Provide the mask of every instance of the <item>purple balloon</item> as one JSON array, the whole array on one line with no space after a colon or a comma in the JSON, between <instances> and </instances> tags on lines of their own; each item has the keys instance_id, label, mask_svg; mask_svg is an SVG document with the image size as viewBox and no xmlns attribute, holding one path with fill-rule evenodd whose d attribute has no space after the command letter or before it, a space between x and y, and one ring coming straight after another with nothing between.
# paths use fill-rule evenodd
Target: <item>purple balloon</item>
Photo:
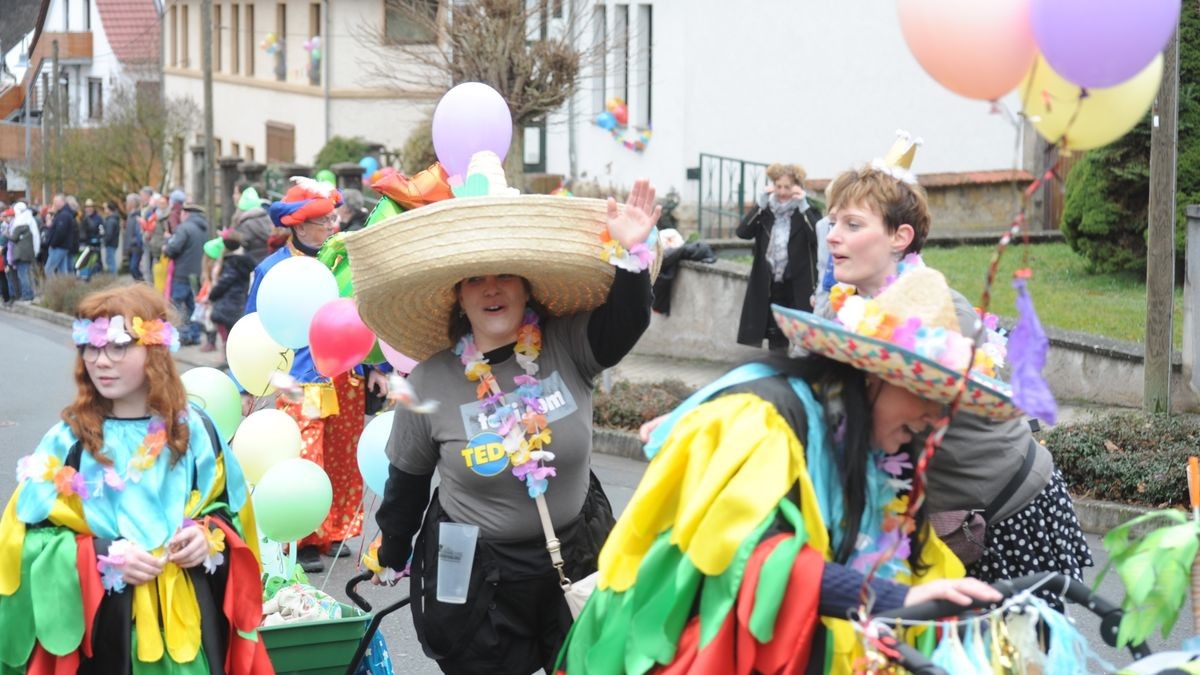
<instances>
[{"instance_id":1,"label":"purple balloon","mask_svg":"<svg viewBox=\"0 0 1200 675\"><path fill-rule=\"evenodd\" d=\"M1181 0L1031 0L1031 21L1036 42L1053 70L1069 81L1084 87L1110 87L1125 81L1140 73L1165 47L1177 24L1181 8Z\"/></svg>"},{"instance_id":2,"label":"purple balloon","mask_svg":"<svg viewBox=\"0 0 1200 675\"><path fill-rule=\"evenodd\" d=\"M472 155L480 151L489 150L504 160L510 146L513 130L511 113L507 104L497 91L485 84L474 82L467 82L454 87L443 96L435 110L432 121L432 140L437 157L449 175L465 175Z\"/></svg>"}]
</instances>

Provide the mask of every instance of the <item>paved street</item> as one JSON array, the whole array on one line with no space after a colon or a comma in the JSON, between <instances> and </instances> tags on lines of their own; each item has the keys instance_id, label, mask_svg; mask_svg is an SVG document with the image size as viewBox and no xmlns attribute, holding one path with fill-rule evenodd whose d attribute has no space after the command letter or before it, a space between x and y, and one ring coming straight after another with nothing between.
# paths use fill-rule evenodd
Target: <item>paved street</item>
<instances>
[{"instance_id":1,"label":"paved street","mask_svg":"<svg viewBox=\"0 0 1200 675\"><path fill-rule=\"evenodd\" d=\"M31 450L43 434L58 418L59 411L70 401L75 390L72 373L74 355L67 328L8 312L0 312L0 344L4 344L6 365L3 379L4 405L0 407L0 490L7 496L15 486L14 468L18 458ZM412 630L410 615L405 609L389 617L382 627L392 654L397 663L397 672L420 674L439 672L432 662L423 656ZM627 503L645 467L641 462L600 454L596 454L593 461L596 472L603 482L615 508L621 511ZM357 571L354 563L360 551L361 540L351 540L354 556L339 559L327 575L313 577L312 582L339 597L344 597L342 587ZM1098 622L1082 609L1075 608L1071 615L1076 617L1083 633L1100 654L1117 665L1128 662L1128 656L1101 645ZM1162 649L1166 644L1175 646L1192 634L1190 602L1184 606L1179 624L1167 641L1151 640L1152 649ZM380 589L364 584L364 596L378 607L406 594L406 583L392 589ZM1122 593L1119 581L1113 573L1103 584L1101 595L1118 602ZM1088 575L1089 584L1105 560L1098 536L1089 535L1097 565ZM368 534L374 535L373 517L367 516ZM644 359L633 364L643 371L649 367ZM626 371L634 370L633 365L626 365Z\"/></svg>"}]
</instances>

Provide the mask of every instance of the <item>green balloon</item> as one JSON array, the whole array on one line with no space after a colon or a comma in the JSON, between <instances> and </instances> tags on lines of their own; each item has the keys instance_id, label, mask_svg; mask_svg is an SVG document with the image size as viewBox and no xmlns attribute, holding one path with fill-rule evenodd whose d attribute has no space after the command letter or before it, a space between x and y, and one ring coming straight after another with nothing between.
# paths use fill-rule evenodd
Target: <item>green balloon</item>
<instances>
[{"instance_id":1,"label":"green balloon","mask_svg":"<svg viewBox=\"0 0 1200 675\"><path fill-rule=\"evenodd\" d=\"M363 362L372 365L377 365L386 361L386 357L383 352L378 340L377 338L369 354L363 359Z\"/></svg>"},{"instance_id":2,"label":"green balloon","mask_svg":"<svg viewBox=\"0 0 1200 675\"><path fill-rule=\"evenodd\" d=\"M296 458L282 461L269 468L256 485L252 497L257 527L261 533L270 539L281 542L287 542L299 540L316 530L328 515L332 501L332 488L328 475L320 466L306 459Z\"/></svg>"},{"instance_id":3,"label":"green balloon","mask_svg":"<svg viewBox=\"0 0 1200 675\"><path fill-rule=\"evenodd\" d=\"M248 187L243 192L239 199L237 207L239 210L246 211L261 207L262 205L262 200L254 187Z\"/></svg>"},{"instance_id":4,"label":"green balloon","mask_svg":"<svg viewBox=\"0 0 1200 675\"><path fill-rule=\"evenodd\" d=\"M181 378L189 400L197 405L211 417L222 437L227 441L232 438L242 418L241 396L236 385L231 378L221 371L210 367L196 367L182 374Z\"/></svg>"},{"instance_id":5,"label":"green balloon","mask_svg":"<svg viewBox=\"0 0 1200 675\"><path fill-rule=\"evenodd\" d=\"M321 182L336 186L336 176L330 169L322 169L316 173L315 178L318 182Z\"/></svg>"},{"instance_id":6,"label":"green balloon","mask_svg":"<svg viewBox=\"0 0 1200 675\"><path fill-rule=\"evenodd\" d=\"M371 213L368 217L364 227L368 227L378 222L403 212L402 207L392 199L386 196L382 196L378 203Z\"/></svg>"},{"instance_id":7,"label":"green balloon","mask_svg":"<svg viewBox=\"0 0 1200 675\"><path fill-rule=\"evenodd\" d=\"M225 250L224 240L220 237L216 237L206 242L203 247L204 253L209 257L215 260L221 258Z\"/></svg>"}]
</instances>

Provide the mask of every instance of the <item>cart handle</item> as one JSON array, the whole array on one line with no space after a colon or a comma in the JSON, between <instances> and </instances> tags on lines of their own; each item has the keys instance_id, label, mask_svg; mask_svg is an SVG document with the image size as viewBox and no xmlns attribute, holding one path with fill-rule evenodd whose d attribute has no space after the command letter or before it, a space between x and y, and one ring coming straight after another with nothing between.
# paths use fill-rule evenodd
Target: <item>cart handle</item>
<instances>
[{"instance_id":1,"label":"cart handle","mask_svg":"<svg viewBox=\"0 0 1200 675\"><path fill-rule=\"evenodd\" d=\"M354 675L357 671L360 663L384 617L410 604L410 597L406 597L384 608L373 615L366 629L346 670L344 675ZM348 597L363 611L370 612L373 608L368 601L356 592L356 588L359 583L370 580L375 573L367 570L348 580L345 591Z\"/></svg>"},{"instance_id":2,"label":"cart handle","mask_svg":"<svg viewBox=\"0 0 1200 675\"><path fill-rule=\"evenodd\" d=\"M1123 614L1122 609L1094 593L1082 582L1058 573L1045 572L1029 575L1011 580L1001 580L990 585L1007 599L1027 590L1040 586L1054 590L1061 589L1061 595L1068 600L1089 610L1101 619L1101 636L1105 643L1116 648L1118 630ZM928 621L955 616L974 611L993 609L997 603L977 601L966 607L946 600L934 600L907 607L878 613L875 617L917 621ZM902 644L897 646L902 655L902 664L914 673L941 673L920 652ZM1127 646L1132 656L1139 659L1150 655L1151 651L1145 643Z\"/></svg>"}]
</instances>

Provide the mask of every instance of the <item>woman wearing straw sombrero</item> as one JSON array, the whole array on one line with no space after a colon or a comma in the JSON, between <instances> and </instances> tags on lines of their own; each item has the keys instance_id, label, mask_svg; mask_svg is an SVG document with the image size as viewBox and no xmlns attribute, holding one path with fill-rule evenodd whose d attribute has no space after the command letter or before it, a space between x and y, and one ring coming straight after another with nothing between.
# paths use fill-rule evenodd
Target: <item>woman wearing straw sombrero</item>
<instances>
[{"instance_id":1,"label":"woman wearing straw sombrero","mask_svg":"<svg viewBox=\"0 0 1200 675\"><path fill-rule=\"evenodd\" d=\"M377 581L394 581L410 559L413 621L423 649L447 673L527 673L550 668L573 619L563 590L595 571L597 553L613 522L610 504L590 470L593 378L622 359L650 323L651 273L657 248L655 190L645 181L636 181L626 203L551 196L514 196L505 185L498 157L480 154L458 197L409 211L345 237L360 315L383 341L420 362L408 380L420 398L441 402L435 411L397 408L387 452L392 466L377 519L383 536L368 565L378 570ZM447 581L449 559L470 569L460 589L450 591ZM446 539L453 531L468 538L457 548ZM430 498L430 485L435 468L441 483Z\"/></svg>"},{"instance_id":2,"label":"woman wearing straw sombrero","mask_svg":"<svg viewBox=\"0 0 1200 675\"><path fill-rule=\"evenodd\" d=\"M1082 568L1093 564L1089 547L1082 532L1065 481L1048 450L1033 438L1030 425L1023 419L996 421L965 413L954 417L929 468L928 509L935 526L975 577L991 582L1046 571L1058 572L1082 580ZM919 142L903 132L888 154L868 165L836 176L827 189L831 227L828 239L836 285L830 290L830 305L817 308L816 313L831 318L845 312L856 314L864 299L877 295L891 282L924 265L919 255L930 229L931 218L924 191L909 170ZM993 375L1004 363L1009 348L1015 359L1029 352L996 333L995 316L985 317L977 367ZM1039 375L1022 392L1021 385L1028 378L1014 378L1020 405L1030 414L1053 423L1054 401ZM951 291L960 330L972 334L980 317L964 295ZM1047 590L1042 597L1061 610L1062 600ZM1031 390L1043 396L1020 398Z\"/></svg>"},{"instance_id":3,"label":"woman wearing straw sombrero","mask_svg":"<svg viewBox=\"0 0 1200 675\"><path fill-rule=\"evenodd\" d=\"M976 579L963 578L963 566L931 530L920 511L910 444L931 425L944 425L944 408L963 390L959 409L999 420L1018 416L1005 383L971 372L971 341L959 332L948 287L940 274L926 268L909 274L865 306L860 318L844 324L776 304L773 315L792 346L806 355L797 359L774 358L740 366L690 397L654 430L646 449L652 461L600 554L597 588L576 621L555 672L601 674L634 673L849 672L862 654L849 614L860 606L869 614L940 598L967 605L972 599L996 601L1000 594Z\"/></svg>"}]
</instances>

